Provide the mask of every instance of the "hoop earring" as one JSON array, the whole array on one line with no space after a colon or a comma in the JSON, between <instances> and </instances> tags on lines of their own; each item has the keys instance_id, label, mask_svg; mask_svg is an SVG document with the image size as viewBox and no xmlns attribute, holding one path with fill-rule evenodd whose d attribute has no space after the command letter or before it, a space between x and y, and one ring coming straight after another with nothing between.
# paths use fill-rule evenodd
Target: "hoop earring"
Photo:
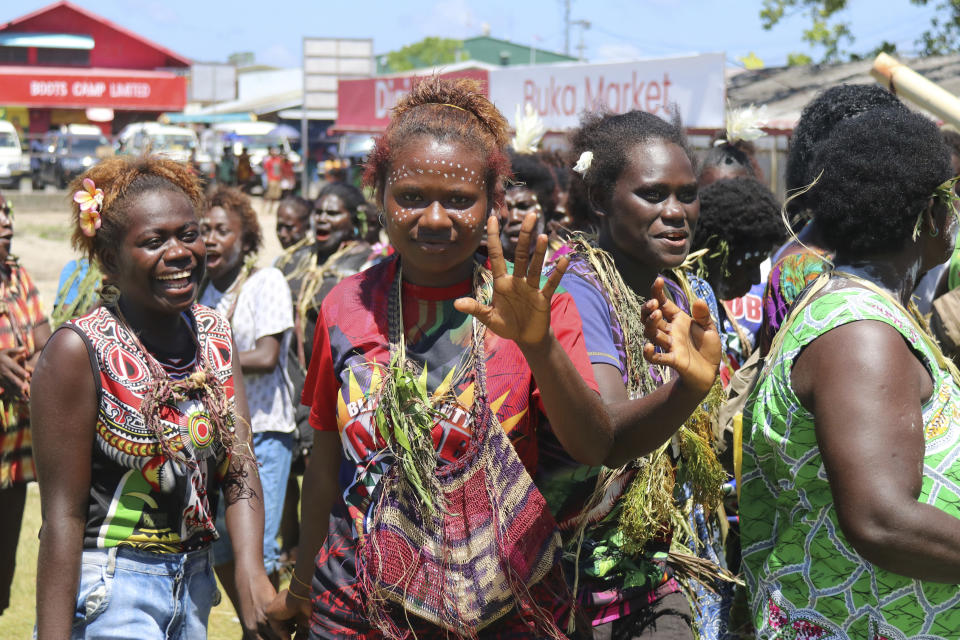
<instances>
[{"instance_id":1,"label":"hoop earring","mask_svg":"<svg viewBox=\"0 0 960 640\"><path fill-rule=\"evenodd\" d=\"M933 226L929 232L930 237L937 237L939 234L939 229Z\"/></svg>"},{"instance_id":2,"label":"hoop earring","mask_svg":"<svg viewBox=\"0 0 960 640\"><path fill-rule=\"evenodd\" d=\"M385 228L386 226L383 213L381 211L378 215L378 219L379 223L382 228Z\"/></svg>"},{"instance_id":3,"label":"hoop earring","mask_svg":"<svg viewBox=\"0 0 960 640\"><path fill-rule=\"evenodd\" d=\"M117 303L121 295L121 293L118 287L112 284L104 283L100 288L97 293L105 305L112 306Z\"/></svg>"}]
</instances>

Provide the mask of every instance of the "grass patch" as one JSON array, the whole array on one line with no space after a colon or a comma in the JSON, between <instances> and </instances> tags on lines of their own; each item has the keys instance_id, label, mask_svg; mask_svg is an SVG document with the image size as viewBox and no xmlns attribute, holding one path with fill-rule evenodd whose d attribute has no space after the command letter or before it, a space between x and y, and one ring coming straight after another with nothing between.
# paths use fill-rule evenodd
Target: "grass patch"
<instances>
[{"instance_id":1,"label":"grass patch","mask_svg":"<svg viewBox=\"0 0 960 640\"><path fill-rule=\"evenodd\" d=\"M71 226L64 224L25 224L21 223L16 226L16 234L22 236L30 235L39 237L46 240L55 241L68 241L71 234Z\"/></svg>"}]
</instances>

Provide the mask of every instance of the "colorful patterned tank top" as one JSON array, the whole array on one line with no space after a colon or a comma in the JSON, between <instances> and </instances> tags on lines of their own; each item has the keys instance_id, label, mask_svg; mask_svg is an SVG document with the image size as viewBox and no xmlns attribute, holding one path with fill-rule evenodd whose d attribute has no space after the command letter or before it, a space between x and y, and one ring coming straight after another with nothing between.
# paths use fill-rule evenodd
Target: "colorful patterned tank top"
<instances>
[{"instance_id":1,"label":"colorful patterned tank top","mask_svg":"<svg viewBox=\"0 0 960 640\"><path fill-rule=\"evenodd\" d=\"M206 546L217 537L214 521L220 484L227 465L227 455L214 436L214 428L199 402L187 401L170 408L162 415L166 434L177 439L175 445L191 464L176 462L164 456L157 438L146 426L139 407L151 381L147 358L154 357L141 351L137 341L108 309L101 307L63 326L76 331L86 342L97 385L99 405L93 454L89 505L84 536L84 548L106 548L125 545L156 553L181 553ZM169 376L179 380L208 365L223 384L232 407L232 339L228 322L215 311L195 304L186 318L195 331L199 348L194 362L178 366L161 363Z\"/></svg>"},{"instance_id":2,"label":"colorful patterned tank top","mask_svg":"<svg viewBox=\"0 0 960 640\"><path fill-rule=\"evenodd\" d=\"M903 312L880 295L858 287L829 291L808 304L787 327L781 350L772 354L745 408L743 480L740 506L743 558L758 638L781 640L800 638L846 639L955 638L960 630L960 586L919 581L883 570L860 556L841 531L814 430L813 416L801 405L791 386L791 369L802 348L831 329L859 320L881 321L895 328L916 351L933 378L934 392L922 408L926 442L922 490L918 499L960 519L960 391L948 372L939 368L930 347Z\"/></svg>"}]
</instances>

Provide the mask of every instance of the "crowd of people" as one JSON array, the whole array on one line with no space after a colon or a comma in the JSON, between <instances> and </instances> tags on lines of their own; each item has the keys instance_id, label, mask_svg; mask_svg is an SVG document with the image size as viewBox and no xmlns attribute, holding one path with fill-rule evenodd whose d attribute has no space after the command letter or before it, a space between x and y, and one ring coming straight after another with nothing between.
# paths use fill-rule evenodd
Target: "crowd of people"
<instances>
[{"instance_id":1,"label":"crowd of people","mask_svg":"<svg viewBox=\"0 0 960 640\"><path fill-rule=\"evenodd\" d=\"M73 181L73 242L81 257L64 270L51 328L27 273L12 255L13 209L0 196L0 417L2 432L0 610L7 606L27 481L39 481L42 513L37 578L37 638L203 638L221 586L237 611L245 638L437 638L742 639L955 637L960 625L960 374L945 343L960 332L949 305L960 284L956 188L960 134L941 129L879 86L847 85L827 89L805 107L790 146L785 204L767 187L751 141L720 133L705 155L692 150L678 115L671 121L643 112L585 114L565 154L542 151L528 130L511 137L507 121L472 80L426 78L400 99L366 162L363 188L331 181L313 201L272 189L282 255L270 266L257 262L264 231L248 196L225 179L205 192L188 167L157 157L106 159ZM748 323L735 308L751 295L762 302L762 321Z\"/></svg>"}]
</instances>

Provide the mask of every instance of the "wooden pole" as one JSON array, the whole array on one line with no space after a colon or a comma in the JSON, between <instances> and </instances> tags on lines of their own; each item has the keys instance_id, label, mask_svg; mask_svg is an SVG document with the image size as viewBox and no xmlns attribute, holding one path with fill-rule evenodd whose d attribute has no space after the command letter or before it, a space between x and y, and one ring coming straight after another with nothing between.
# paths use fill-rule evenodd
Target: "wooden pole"
<instances>
[{"instance_id":1,"label":"wooden pole","mask_svg":"<svg viewBox=\"0 0 960 640\"><path fill-rule=\"evenodd\" d=\"M944 121L960 128L960 99L933 82L920 75L888 54L882 53L876 57L870 74L878 81L899 96L912 102L918 106Z\"/></svg>"}]
</instances>

